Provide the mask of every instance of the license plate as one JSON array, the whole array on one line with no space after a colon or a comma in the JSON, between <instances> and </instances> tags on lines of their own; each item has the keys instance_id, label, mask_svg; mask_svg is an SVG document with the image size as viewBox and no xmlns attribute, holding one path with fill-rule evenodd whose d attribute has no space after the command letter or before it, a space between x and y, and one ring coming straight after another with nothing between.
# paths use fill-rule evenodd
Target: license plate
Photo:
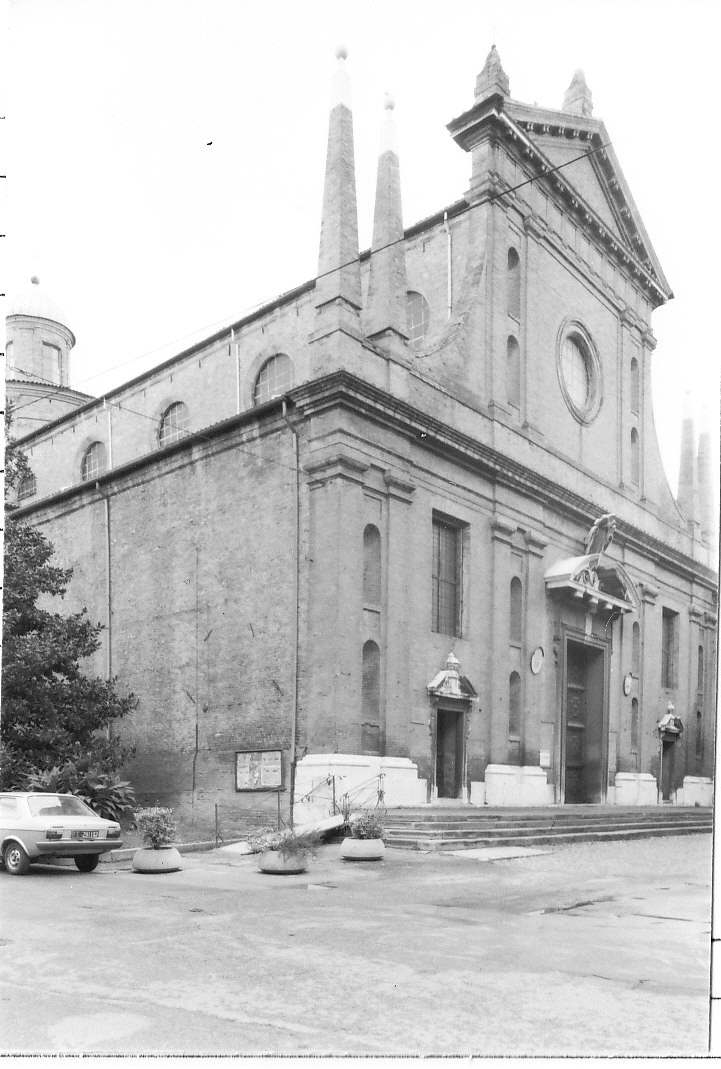
<instances>
[{"instance_id":1,"label":"license plate","mask_svg":"<svg viewBox=\"0 0 721 1069\"><path fill-rule=\"evenodd\" d=\"M71 831L71 838L77 840L94 839L99 837L99 830L91 830L89 831Z\"/></svg>"}]
</instances>

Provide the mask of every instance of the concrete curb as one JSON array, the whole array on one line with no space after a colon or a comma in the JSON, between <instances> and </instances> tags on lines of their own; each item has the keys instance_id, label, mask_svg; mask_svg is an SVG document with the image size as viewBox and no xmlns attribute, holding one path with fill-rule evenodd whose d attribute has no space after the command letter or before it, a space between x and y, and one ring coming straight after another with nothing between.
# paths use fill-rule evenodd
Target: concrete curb
<instances>
[{"instance_id":1,"label":"concrete curb","mask_svg":"<svg viewBox=\"0 0 721 1069\"><path fill-rule=\"evenodd\" d=\"M229 846L236 842L242 842L242 839L233 839L216 844L215 840L173 844L181 855L189 853L211 851L223 846ZM100 856L100 863L115 863L127 861L131 861L136 851L142 847L138 846L110 851Z\"/></svg>"}]
</instances>

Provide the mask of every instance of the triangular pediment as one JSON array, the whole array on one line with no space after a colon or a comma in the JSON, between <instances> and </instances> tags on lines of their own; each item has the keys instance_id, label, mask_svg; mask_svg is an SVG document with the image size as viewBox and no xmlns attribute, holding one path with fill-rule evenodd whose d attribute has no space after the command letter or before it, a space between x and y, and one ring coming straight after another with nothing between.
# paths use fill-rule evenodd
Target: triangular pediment
<instances>
[{"instance_id":1,"label":"triangular pediment","mask_svg":"<svg viewBox=\"0 0 721 1069\"><path fill-rule=\"evenodd\" d=\"M664 299L669 299L672 294L612 147L609 136L602 121L589 117L534 107L507 99L503 104L503 111L509 121L509 134L515 126L521 135L539 154L537 162L545 162L546 168L553 171L556 193L563 186L577 199L579 212L589 232L602 235L604 240L617 243L624 254L641 267L653 282Z\"/></svg>"},{"instance_id":2,"label":"triangular pediment","mask_svg":"<svg viewBox=\"0 0 721 1069\"><path fill-rule=\"evenodd\" d=\"M618 239L632 249L629 238L617 215L618 208L610 200L600 178L592 156L581 157L583 153L589 151L588 143L556 137L541 136L534 139L544 153L555 166L568 164L563 170L564 178L575 191L595 212Z\"/></svg>"}]
</instances>

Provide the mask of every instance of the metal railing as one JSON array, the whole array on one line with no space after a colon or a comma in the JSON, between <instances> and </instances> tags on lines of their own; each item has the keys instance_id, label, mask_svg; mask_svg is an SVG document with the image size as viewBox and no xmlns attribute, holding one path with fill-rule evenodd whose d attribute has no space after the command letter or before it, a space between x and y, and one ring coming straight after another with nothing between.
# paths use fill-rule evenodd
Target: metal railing
<instances>
[{"instance_id":1,"label":"metal railing","mask_svg":"<svg viewBox=\"0 0 721 1069\"><path fill-rule=\"evenodd\" d=\"M283 816L282 796L286 793L282 788L274 791L264 792L261 798L253 805L234 806L217 802L214 807L214 830L216 847L229 842L242 840L246 834L257 834L263 830L279 830L287 824ZM342 815L347 822L352 811L357 809L372 808L385 810L384 774L380 773L339 794L336 776L330 774L295 800L294 806L309 802L322 806L327 803L329 815Z\"/></svg>"}]
</instances>

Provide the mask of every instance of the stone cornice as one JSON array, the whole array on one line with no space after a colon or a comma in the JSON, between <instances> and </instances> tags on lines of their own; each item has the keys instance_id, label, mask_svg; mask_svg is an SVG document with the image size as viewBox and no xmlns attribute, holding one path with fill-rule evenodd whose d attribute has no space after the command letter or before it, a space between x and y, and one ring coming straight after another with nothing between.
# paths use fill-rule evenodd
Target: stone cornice
<instances>
[{"instance_id":1,"label":"stone cornice","mask_svg":"<svg viewBox=\"0 0 721 1069\"><path fill-rule=\"evenodd\" d=\"M471 471L554 509L584 527L590 526L602 511L615 511L612 507L593 502L498 451L424 413L403 401L345 371L340 371L298 387L290 395L301 414L309 415L338 406L357 412L394 429L437 454L445 456ZM689 579L696 578L716 590L717 578L714 572L657 538L619 518L616 537L626 545L655 560L662 560L670 570Z\"/></svg>"},{"instance_id":2,"label":"stone cornice","mask_svg":"<svg viewBox=\"0 0 721 1069\"><path fill-rule=\"evenodd\" d=\"M527 547L528 553L533 556L542 557L549 540L536 532L528 530L524 533L524 538Z\"/></svg>"},{"instance_id":3,"label":"stone cornice","mask_svg":"<svg viewBox=\"0 0 721 1069\"><path fill-rule=\"evenodd\" d=\"M642 601L646 604L653 606L655 605L659 591L648 584L642 582L637 585L641 595Z\"/></svg>"},{"instance_id":4,"label":"stone cornice","mask_svg":"<svg viewBox=\"0 0 721 1069\"><path fill-rule=\"evenodd\" d=\"M517 529L517 524L513 521L505 517L494 515L490 519L491 536L492 540L507 544L512 544L512 537L515 533Z\"/></svg>"},{"instance_id":5,"label":"stone cornice","mask_svg":"<svg viewBox=\"0 0 721 1069\"><path fill-rule=\"evenodd\" d=\"M406 503L410 503L412 499L412 495L417 487L406 478L401 478L391 470L387 469L383 475L384 482L387 488L388 496Z\"/></svg>"}]
</instances>

